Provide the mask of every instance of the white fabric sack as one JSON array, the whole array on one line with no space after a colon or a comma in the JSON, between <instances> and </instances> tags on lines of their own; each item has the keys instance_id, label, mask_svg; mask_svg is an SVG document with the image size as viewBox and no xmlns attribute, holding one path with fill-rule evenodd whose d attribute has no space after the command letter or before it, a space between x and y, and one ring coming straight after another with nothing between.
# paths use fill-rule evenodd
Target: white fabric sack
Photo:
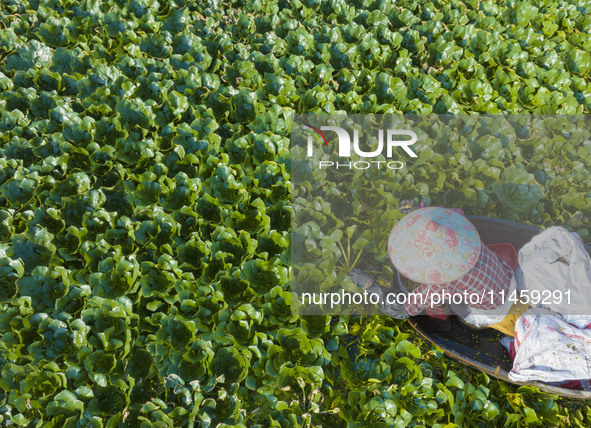
<instances>
[{"instance_id":1,"label":"white fabric sack","mask_svg":"<svg viewBox=\"0 0 591 428\"><path fill-rule=\"evenodd\" d=\"M562 382L570 380L579 380L591 378L591 330L580 329L568 323L561 315L553 313L546 309L534 308L527 311L520 316L516 324L514 345L516 353L512 370L508 373L511 380L527 382L537 380L548 382ZM504 345L508 345L508 340L502 340Z\"/></svg>"},{"instance_id":2,"label":"white fabric sack","mask_svg":"<svg viewBox=\"0 0 591 428\"><path fill-rule=\"evenodd\" d=\"M566 320L582 328L591 322L591 259L586 251L580 238L576 233L572 233L562 227L554 226L545 230L535 237L519 251L519 264L523 272L524 287L531 293L534 289L542 292L546 290L552 293L558 289L562 294L562 301L558 302L553 296L545 305L538 305L564 315ZM566 293L570 289L570 303Z\"/></svg>"}]
</instances>

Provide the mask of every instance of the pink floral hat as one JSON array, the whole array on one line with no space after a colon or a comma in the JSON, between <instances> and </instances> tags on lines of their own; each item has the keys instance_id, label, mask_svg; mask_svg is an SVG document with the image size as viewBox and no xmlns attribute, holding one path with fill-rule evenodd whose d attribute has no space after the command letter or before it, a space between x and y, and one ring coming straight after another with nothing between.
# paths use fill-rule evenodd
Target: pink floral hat
<instances>
[{"instance_id":1,"label":"pink floral hat","mask_svg":"<svg viewBox=\"0 0 591 428\"><path fill-rule=\"evenodd\" d=\"M471 270L478 260L481 249L481 243L479 235L476 229L465 217L450 209L435 207L429 207L414 211L401 219L393 228L388 239L388 255L395 268L404 276L418 283L431 284L439 284L446 283L459 279Z\"/></svg>"}]
</instances>

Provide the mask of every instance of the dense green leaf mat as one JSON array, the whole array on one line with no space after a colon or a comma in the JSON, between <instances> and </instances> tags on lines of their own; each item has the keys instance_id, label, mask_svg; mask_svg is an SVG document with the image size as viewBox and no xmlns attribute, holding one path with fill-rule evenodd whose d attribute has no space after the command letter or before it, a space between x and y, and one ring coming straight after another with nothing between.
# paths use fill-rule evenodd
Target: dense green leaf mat
<instances>
[{"instance_id":1,"label":"dense green leaf mat","mask_svg":"<svg viewBox=\"0 0 591 428\"><path fill-rule=\"evenodd\" d=\"M422 344L403 324L384 317L293 317L290 310L289 275L290 186L289 135L293 112L412 113L483 112L589 113L590 102L591 3L587 1L298 1L58 1L2 1L0 12L0 425L30 427L335 426L458 426L591 425L588 406L570 407L529 387L518 389L456 365ZM532 193L516 210L498 194L497 208L488 214L546 225L564 221L588 240L590 146L571 147L567 136L541 148L524 130L521 146L486 148L461 155L478 163L477 168L444 176L425 167L404 181L408 195L433 199L487 194L487 182L500 179L539 186L545 200ZM469 197L466 210L472 214L489 206ZM345 198L318 204L327 213ZM515 161L527 165L528 171L506 168ZM471 185L454 187L473 173Z\"/></svg>"}]
</instances>

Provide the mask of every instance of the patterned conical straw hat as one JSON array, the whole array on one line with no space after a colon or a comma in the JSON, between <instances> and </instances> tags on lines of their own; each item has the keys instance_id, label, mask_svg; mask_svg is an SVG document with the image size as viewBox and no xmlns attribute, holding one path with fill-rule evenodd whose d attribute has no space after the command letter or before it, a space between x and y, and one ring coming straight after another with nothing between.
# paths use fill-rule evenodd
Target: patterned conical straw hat
<instances>
[{"instance_id":1,"label":"patterned conical straw hat","mask_svg":"<svg viewBox=\"0 0 591 428\"><path fill-rule=\"evenodd\" d=\"M388 241L388 255L395 268L404 276L416 282L428 284L439 284L446 283L459 279L469 272L476 263L480 255L481 245L479 234L473 225L463 216L449 209L434 207L428 207L411 212L400 220L391 231Z\"/></svg>"}]
</instances>

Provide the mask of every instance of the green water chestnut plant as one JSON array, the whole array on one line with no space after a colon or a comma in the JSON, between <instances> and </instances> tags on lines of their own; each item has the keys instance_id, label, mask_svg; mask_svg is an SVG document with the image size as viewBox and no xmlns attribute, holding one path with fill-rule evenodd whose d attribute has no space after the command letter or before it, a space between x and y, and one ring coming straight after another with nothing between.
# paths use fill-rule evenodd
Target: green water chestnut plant
<instances>
[{"instance_id":1,"label":"green water chestnut plant","mask_svg":"<svg viewBox=\"0 0 591 428\"><path fill-rule=\"evenodd\" d=\"M590 426L589 406L574 406L529 387L516 388L452 362L411 334L405 324L385 317L323 316L298 318L290 312L290 242L304 242L313 268L307 281L321 291L343 281L348 268L362 263L385 278L392 274L385 262L384 230L372 230L371 223L392 224L402 215L395 207L399 199L417 198L434 203L458 206L471 214L485 214L542 225L565 224L589 241L591 144L572 145L576 131L566 123L551 122L552 143L541 144L526 114L512 120L513 140L491 141L484 136L447 147L421 147L421 156L411 169L372 182L355 170L344 175L356 192L341 192L330 184L331 176L290 160L290 136L293 113L589 113L591 102L591 4L587 1L495 1L277 0L4 1L0 7L0 425L26 427L119 427L480 426ZM321 225L330 231L318 241L305 237ZM312 209L299 211L291 199L303 198ZM356 228L344 229L342 218L355 219ZM293 215L303 228L290 230ZM292 195L291 174L299 180Z\"/></svg>"}]
</instances>

